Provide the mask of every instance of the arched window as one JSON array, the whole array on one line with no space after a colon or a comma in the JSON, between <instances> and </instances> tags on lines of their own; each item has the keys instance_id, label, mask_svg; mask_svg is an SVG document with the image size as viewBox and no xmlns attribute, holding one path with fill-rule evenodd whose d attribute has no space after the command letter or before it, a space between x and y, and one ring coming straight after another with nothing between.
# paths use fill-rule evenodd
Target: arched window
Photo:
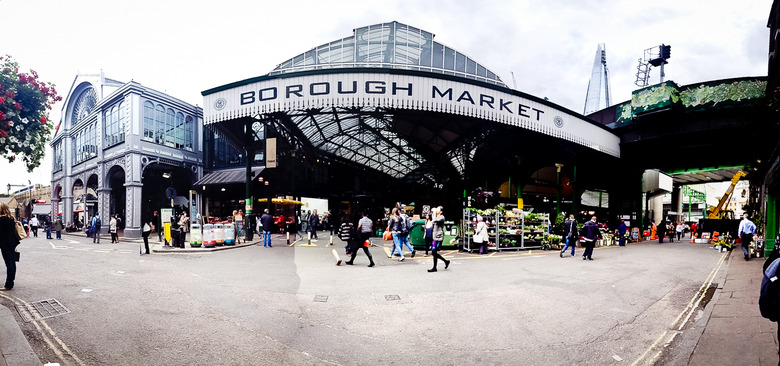
<instances>
[{"instance_id":1,"label":"arched window","mask_svg":"<svg viewBox=\"0 0 780 366\"><path fill-rule=\"evenodd\" d=\"M194 127L193 117L188 115L185 120L185 130L184 134L185 138L185 149L190 150L188 151L193 151Z\"/></svg>"},{"instance_id":2,"label":"arched window","mask_svg":"<svg viewBox=\"0 0 780 366\"><path fill-rule=\"evenodd\" d=\"M143 140L154 141L154 106L151 102L147 101L144 104L144 120L143 127L144 125Z\"/></svg>"},{"instance_id":3,"label":"arched window","mask_svg":"<svg viewBox=\"0 0 780 366\"><path fill-rule=\"evenodd\" d=\"M120 102L118 106L118 111L117 120L116 124L118 132L117 137L118 135L118 142L125 142L125 115L123 102Z\"/></svg>"},{"instance_id":4,"label":"arched window","mask_svg":"<svg viewBox=\"0 0 780 366\"><path fill-rule=\"evenodd\" d=\"M166 131L165 146L175 147L175 139L176 135L175 128L175 114L173 110L169 108L166 115Z\"/></svg>"},{"instance_id":5,"label":"arched window","mask_svg":"<svg viewBox=\"0 0 780 366\"><path fill-rule=\"evenodd\" d=\"M104 112L104 146L109 147L113 145L117 142L116 133L116 127L117 109L116 105L109 110Z\"/></svg>"},{"instance_id":6,"label":"arched window","mask_svg":"<svg viewBox=\"0 0 780 366\"><path fill-rule=\"evenodd\" d=\"M155 119L156 130L155 139L156 144L164 144L165 140L165 108L159 104L156 108Z\"/></svg>"},{"instance_id":7,"label":"arched window","mask_svg":"<svg viewBox=\"0 0 780 366\"><path fill-rule=\"evenodd\" d=\"M176 148L179 149L184 148L184 115L180 112L176 112Z\"/></svg>"}]
</instances>

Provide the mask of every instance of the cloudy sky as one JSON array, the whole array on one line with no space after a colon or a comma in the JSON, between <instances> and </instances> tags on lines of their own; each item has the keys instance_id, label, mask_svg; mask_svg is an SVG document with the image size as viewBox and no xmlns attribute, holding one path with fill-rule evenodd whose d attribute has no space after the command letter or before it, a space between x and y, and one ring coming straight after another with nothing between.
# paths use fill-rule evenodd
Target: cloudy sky
<instances>
[{"instance_id":1,"label":"cloudy sky","mask_svg":"<svg viewBox=\"0 0 780 366\"><path fill-rule=\"evenodd\" d=\"M327 1L318 0L278 1L180 1L158 0L108 1L0 0L2 35L0 39L0 54L11 54L24 70L37 70L41 80L53 82L65 98L77 73L103 73L109 78L121 81L133 80L193 104L202 105L201 90L265 74L282 61L324 43L352 35L353 28L395 20L434 33L437 41L468 55L498 74L507 85L513 87L513 74L519 91L544 98L576 112L582 112L596 47L605 42L614 104L628 100L635 87L637 61L646 49L663 44L672 45L666 78L682 85L725 78L766 75L770 0L657 0L649 3L632 0L492 0L470 1L463 0ZM38 169L28 174L22 163L0 162L0 188L28 182L50 184L51 153ZM56 105L51 120L59 121L62 104ZM651 85L659 81L658 69L651 71Z\"/></svg>"}]
</instances>

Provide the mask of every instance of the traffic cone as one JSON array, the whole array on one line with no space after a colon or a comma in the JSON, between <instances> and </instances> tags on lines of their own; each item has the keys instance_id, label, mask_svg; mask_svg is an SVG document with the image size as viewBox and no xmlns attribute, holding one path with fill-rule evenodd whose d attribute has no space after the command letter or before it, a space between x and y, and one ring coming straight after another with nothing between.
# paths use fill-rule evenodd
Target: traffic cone
<instances>
[{"instance_id":1,"label":"traffic cone","mask_svg":"<svg viewBox=\"0 0 780 366\"><path fill-rule=\"evenodd\" d=\"M691 236L691 240L690 243L695 243L695 238L692 234Z\"/></svg>"}]
</instances>

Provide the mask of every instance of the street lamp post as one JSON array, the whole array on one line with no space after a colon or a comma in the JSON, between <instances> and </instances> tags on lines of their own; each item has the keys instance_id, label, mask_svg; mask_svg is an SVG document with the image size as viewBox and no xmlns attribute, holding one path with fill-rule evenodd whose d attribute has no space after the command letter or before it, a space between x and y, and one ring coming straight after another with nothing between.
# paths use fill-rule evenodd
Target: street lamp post
<instances>
[{"instance_id":1,"label":"street lamp post","mask_svg":"<svg viewBox=\"0 0 780 366\"><path fill-rule=\"evenodd\" d=\"M29 210L28 215L28 219L29 221L32 217L32 185L31 180L28 180L29 197L30 197L28 204Z\"/></svg>"}]
</instances>

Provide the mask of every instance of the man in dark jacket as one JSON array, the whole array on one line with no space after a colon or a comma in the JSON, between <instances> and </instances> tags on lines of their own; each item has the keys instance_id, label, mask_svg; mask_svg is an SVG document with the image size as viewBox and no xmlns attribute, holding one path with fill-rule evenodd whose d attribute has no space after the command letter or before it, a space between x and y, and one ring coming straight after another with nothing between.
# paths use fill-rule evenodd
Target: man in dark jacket
<instances>
[{"instance_id":1,"label":"man in dark jacket","mask_svg":"<svg viewBox=\"0 0 780 366\"><path fill-rule=\"evenodd\" d=\"M271 216L268 209L264 209L264 213L260 218L260 225L262 229L263 235L263 247L272 247L271 242L271 231L273 224L273 216Z\"/></svg>"},{"instance_id":2,"label":"man in dark jacket","mask_svg":"<svg viewBox=\"0 0 780 366\"><path fill-rule=\"evenodd\" d=\"M308 226L311 233L311 239L318 239L317 234L317 228L320 224L320 220L316 208L309 217L308 220Z\"/></svg>"},{"instance_id":3,"label":"man in dark jacket","mask_svg":"<svg viewBox=\"0 0 780 366\"><path fill-rule=\"evenodd\" d=\"M597 223L597 219L594 215L590 221L586 222L580 230L580 234L583 238L583 245L585 248L583 255L583 260L592 260L592 255L596 240L602 237Z\"/></svg>"},{"instance_id":4,"label":"man in dark jacket","mask_svg":"<svg viewBox=\"0 0 780 366\"><path fill-rule=\"evenodd\" d=\"M658 226L657 224L657 233L659 241L659 243L663 243L665 235L666 235L667 227L666 223L662 221Z\"/></svg>"},{"instance_id":5,"label":"man in dark jacket","mask_svg":"<svg viewBox=\"0 0 780 366\"><path fill-rule=\"evenodd\" d=\"M575 220L575 216L572 214L569 215L569 220L566 221L564 225L564 230L565 240L566 244L560 253L560 257L563 258L563 254L566 252L567 248L571 247L571 256L575 256L575 251L578 231L577 228L577 224Z\"/></svg>"}]
</instances>

